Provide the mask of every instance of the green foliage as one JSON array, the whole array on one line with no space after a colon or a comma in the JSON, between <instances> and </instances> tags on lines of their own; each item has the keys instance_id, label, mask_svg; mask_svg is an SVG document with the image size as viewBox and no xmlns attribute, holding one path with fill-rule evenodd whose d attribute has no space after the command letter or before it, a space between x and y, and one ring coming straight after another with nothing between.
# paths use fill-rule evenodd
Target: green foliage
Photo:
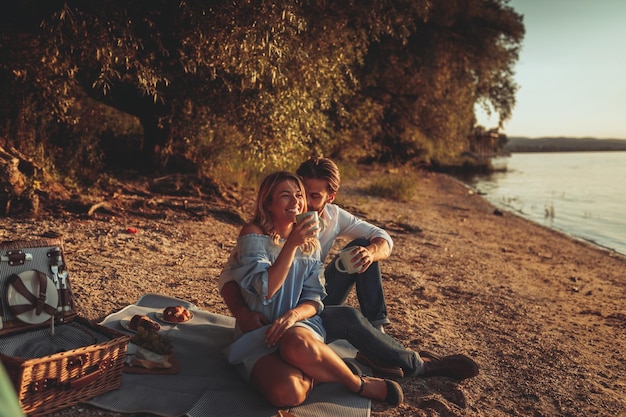
<instances>
[{"instance_id":1,"label":"green foliage","mask_svg":"<svg viewBox=\"0 0 626 417\"><path fill-rule=\"evenodd\" d=\"M427 18L422 18L414 11L415 27L406 39L385 38L371 47L365 70L368 89L364 90L369 96L386 104L385 117L381 124L384 133L373 139L382 145L379 159L396 163L414 160L429 164L434 160L451 161L467 149L469 136L475 122L474 103L488 103L499 112L502 121L511 115L516 87L512 77L512 68L518 56L518 49L524 32L520 16L497 1L471 0L461 1L433 2Z\"/></svg>"},{"instance_id":2,"label":"green foliage","mask_svg":"<svg viewBox=\"0 0 626 417\"><path fill-rule=\"evenodd\" d=\"M448 173L460 177L468 175L481 174L479 173L485 174L496 171L491 162L491 159L477 157L473 155L463 154L465 155L457 156L452 160L443 161L434 160L431 165L431 169L435 171Z\"/></svg>"},{"instance_id":3,"label":"green foliage","mask_svg":"<svg viewBox=\"0 0 626 417\"><path fill-rule=\"evenodd\" d=\"M17 0L14 8L0 18L0 76L0 137L28 151L41 146L49 153L65 156L57 169L91 183L103 170L120 167L195 171L203 175L222 175L241 181L275 168L293 167L310 155L327 155L339 160L453 164L470 146L469 139L475 123L474 108L477 103L498 113L502 122L511 116L517 87L513 79L513 69L524 32L521 16L508 7L506 0L375 0L366 3L280 0L272 2L233 1L108 0L97 2L42 0ZM127 153L134 155L126 161L120 156Z\"/></svg>"}]
</instances>

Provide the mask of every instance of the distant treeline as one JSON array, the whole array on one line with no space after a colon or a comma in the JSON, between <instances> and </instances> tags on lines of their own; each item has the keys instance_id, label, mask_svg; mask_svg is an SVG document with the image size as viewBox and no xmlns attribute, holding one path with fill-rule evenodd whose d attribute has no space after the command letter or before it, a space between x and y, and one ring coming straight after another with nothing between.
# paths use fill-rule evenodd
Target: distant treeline
<instances>
[{"instance_id":1,"label":"distant treeline","mask_svg":"<svg viewBox=\"0 0 626 417\"><path fill-rule=\"evenodd\" d=\"M510 137L504 147L504 151L511 152L569 152L592 151L626 151L626 140L620 139L573 138L565 137L551 137L531 139L532 138Z\"/></svg>"}]
</instances>

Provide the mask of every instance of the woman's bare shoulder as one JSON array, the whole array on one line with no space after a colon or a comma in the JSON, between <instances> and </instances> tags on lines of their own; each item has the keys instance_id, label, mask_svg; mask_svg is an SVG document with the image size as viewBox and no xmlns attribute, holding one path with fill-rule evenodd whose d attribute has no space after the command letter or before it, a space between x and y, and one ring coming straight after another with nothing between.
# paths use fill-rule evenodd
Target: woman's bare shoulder
<instances>
[{"instance_id":1,"label":"woman's bare shoulder","mask_svg":"<svg viewBox=\"0 0 626 417\"><path fill-rule=\"evenodd\" d=\"M261 228L257 224L253 223L247 223L241 230L238 236L242 236L252 234L264 234Z\"/></svg>"}]
</instances>

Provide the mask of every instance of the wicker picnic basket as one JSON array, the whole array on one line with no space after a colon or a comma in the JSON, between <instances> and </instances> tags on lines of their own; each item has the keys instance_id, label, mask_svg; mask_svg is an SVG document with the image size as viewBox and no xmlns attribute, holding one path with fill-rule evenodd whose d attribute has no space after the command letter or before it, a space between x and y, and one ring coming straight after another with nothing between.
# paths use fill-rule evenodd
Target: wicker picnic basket
<instances>
[{"instance_id":1,"label":"wicker picnic basket","mask_svg":"<svg viewBox=\"0 0 626 417\"><path fill-rule=\"evenodd\" d=\"M13 383L21 408L28 416L39 416L56 411L120 387L129 336L92 322L77 314L70 285L61 237L49 235L35 240L0 242L0 359Z\"/></svg>"}]
</instances>

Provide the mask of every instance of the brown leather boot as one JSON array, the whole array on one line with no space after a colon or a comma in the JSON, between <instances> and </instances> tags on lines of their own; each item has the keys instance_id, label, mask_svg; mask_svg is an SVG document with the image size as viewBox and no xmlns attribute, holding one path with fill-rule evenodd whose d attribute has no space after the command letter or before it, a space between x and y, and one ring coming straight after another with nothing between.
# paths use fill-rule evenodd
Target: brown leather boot
<instances>
[{"instance_id":1,"label":"brown leather boot","mask_svg":"<svg viewBox=\"0 0 626 417\"><path fill-rule=\"evenodd\" d=\"M384 376L400 378L404 378L404 372L401 367L384 365L379 363L362 352L358 351L355 359L358 361L371 368L376 374Z\"/></svg>"},{"instance_id":2,"label":"brown leather boot","mask_svg":"<svg viewBox=\"0 0 626 417\"><path fill-rule=\"evenodd\" d=\"M419 354L424 362L422 371L418 376L426 377L437 376L443 376L459 380L463 380L477 376L479 372L479 367L477 363L467 356L460 354L445 356L440 356L431 352L425 351L420 351Z\"/></svg>"}]
</instances>

